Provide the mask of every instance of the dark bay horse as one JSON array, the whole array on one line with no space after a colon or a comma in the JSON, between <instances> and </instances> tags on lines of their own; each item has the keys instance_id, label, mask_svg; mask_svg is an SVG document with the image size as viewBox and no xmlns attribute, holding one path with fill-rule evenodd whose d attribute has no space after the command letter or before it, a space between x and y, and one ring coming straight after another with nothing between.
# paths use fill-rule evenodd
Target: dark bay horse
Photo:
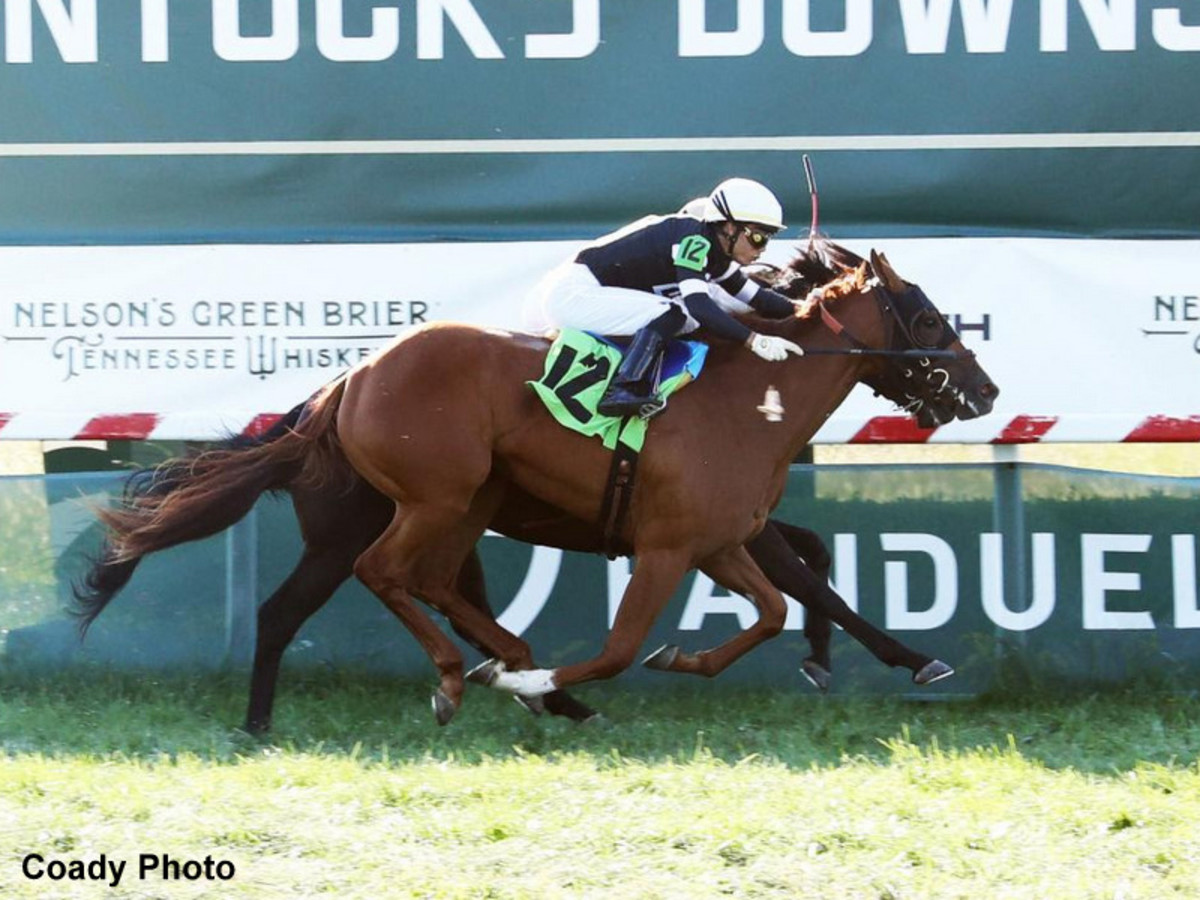
<instances>
[{"instance_id":1,"label":"dark bay horse","mask_svg":"<svg viewBox=\"0 0 1200 900\"><path fill-rule=\"evenodd\" d=\"M622 539L637 561L605 646L596 658L550 670L535 668L529 647L463 598L456 585L465 559L501 507L511 484L581 521L592 521L600 508L609 455L599 443L559 428L524 385L539 376L547 345L543 340L461 325L435 324L415 329L318 395L291 433L257 450L256 465L298 464L306 478L317 481L349 465L395 504L394 516L382 535L355 561L354 572L414 633L442 674L441 700L455 709L462 697L462 654L415 604L423 599L494 656L486 681L523 697L535 697L588 680L610 677L630 666L652 623L686 571L695 568L755 602L761 618L749 628L713 650L689 654L674 648L654 662L665 670L713 676L783 627L786 604L744 546L759 535L782 492L789 462L859 380L881 376L887 353L917 353L926 365L908 367L904 379L935 373L936 394L949 396L956 417L969 418L989 412L997 389L921 290L899 278L885 259L873 253L870 261L788 321L754 326L805 346L808 356L777 365L766 364L734 347L713 347L706 377L681 394L655 424L654 438L647 446ZM784 422L766 422L756 408L772 385L789 405ZM136 533L126 536L122 553L137 555Z\"/></svg>"},{"instance_id":2,"label":"dark bay horse","mask_svg":"<svg viewBox=\"0 0 1200 900\"><path fill-rule=\"evenodd\" d=\"M142 555L219 532L241 518L264 490L286 490L291 494L305 546L297 567L260 608L246 729L258 733L269 727L281 655L303 623L322 606L351 573L354 559L378 536L392 516L393 504L351 472L313 485L297 479L296 465L284 465L273 471L258 471L258 482L227 478L228 460L288 433L305 407L301 406L265 435L254 439L237 439L199 459L176 460L130 479L120 514L107 516L112 535L83 582L75 588L85 629L131 577ZM813 649L802 669L822 690L828 684L830 616L888 665L909 667L917 684L930 682L952 672L945 664L903 646L859 617L828 586L829 554L818 536L810 530L773 521L746 548L776 586L800 600L809 609L804 631ZM491 528L517 539L599 553L602 541L598 524L568 520L563 514L511 486ZM861 261L837 245L827 244L794 260L790 268L772 278L778 288L799 295ZM902 380L901 389L877 388L888 397L911 408L916 395L929 397L920 414L941 422L954 414L946 393ZM459 591L490 617L478 557L470 555L458 577ZM594 712L560 690L545 696L546 710L584 720ZM176 492L187 487L193 501L178 506ZM441 703L439 719L454 708Z\"/></svg>"}]
</instances>

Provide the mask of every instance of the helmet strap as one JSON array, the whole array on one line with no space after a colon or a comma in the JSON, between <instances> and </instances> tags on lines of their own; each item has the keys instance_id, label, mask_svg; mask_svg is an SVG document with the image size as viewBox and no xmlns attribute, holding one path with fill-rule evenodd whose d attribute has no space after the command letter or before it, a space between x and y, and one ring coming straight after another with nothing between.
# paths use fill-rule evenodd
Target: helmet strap
<instances>
[{"instance_id":1,"label":"helmet strap","mask_svg":"<svg viewBox=\"0 0 1200 900\"><path fill-rule=\"evenodd\" d=\"M722 244L722 248L727 256L733 257L734 248L741 232L741 226L732 219L727 219L718 225L718 233L720 236ZM724 227L726 224L734 226L731 230Z\"/></svg>"}]
</instances>

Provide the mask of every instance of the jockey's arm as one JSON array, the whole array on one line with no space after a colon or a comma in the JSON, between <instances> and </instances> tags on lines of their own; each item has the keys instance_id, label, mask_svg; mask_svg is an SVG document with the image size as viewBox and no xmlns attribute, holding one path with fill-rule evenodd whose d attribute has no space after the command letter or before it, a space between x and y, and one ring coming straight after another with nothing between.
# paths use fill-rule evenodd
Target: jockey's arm
<instances>
[{"instance_id":1,"label":"jockey's arm","mask_svg":"<svg viewBox=\"0 0 1200 900\"><path fill-rule=\"evenodd\" d=\"M744 344L751 338L753 332L747 326L739 322L719 307L713 299L709 296L707 282L697 278L690 278L680 282L682 301L689 315L693 318L712 335L718 338Z\"/></svg>"},{"instance_id":2,"label":"jockey's arm","mask_svg":"<svg viewBox=\"0 0 1200 900\"><path fill-rule=\"evenodd\" d=\"M757 313L767 318L776 319L786 318L794 314L795 306L792 301L783 295L769 288L764 287L746 276L740 269L734 269L728 276L717 281L722 288L741 302L746 303Z\"/></svg>"},{"instance_id":3,"label":"jockey's arm","mask_svg":"<svg viewBox=\"0 0 1200 900\"><path fill-rule=\"evenodd\" d=\"M774 290L760 286L753 297L749 302L752 308L758 313L766 318L777 319L787 318L794 315L796 311L796 307L792 300Z\"/></svg>"},{"instance_id":4,"label":"jockey's arm","mask_svg":"<svg viewBox=\"0 0 1200 900\"><path fill-rule=\"evenodd\" d=\"M716 337L741 343L754 354L767 361L780 362L787 358L788 354L803 355L803 349L791 341L779 336L758 334L733 318L718 306L709 295L707 282L697 278L686 278L679 282L684 304L689 314ZM762 311L754 302L758 295L767 291L755 284L751 289L736 278L727 277L720 280L721 287L728 291L736 286L740 290L733 295L738 299L748 303L758 311ZM791 302L773 292L769 292L768 296L773 295L787 303L789 314L793 308ZM742 275L743 282L752 283ZM768 304L777 305L768 300Z\"/></svg>"}]
</instances>

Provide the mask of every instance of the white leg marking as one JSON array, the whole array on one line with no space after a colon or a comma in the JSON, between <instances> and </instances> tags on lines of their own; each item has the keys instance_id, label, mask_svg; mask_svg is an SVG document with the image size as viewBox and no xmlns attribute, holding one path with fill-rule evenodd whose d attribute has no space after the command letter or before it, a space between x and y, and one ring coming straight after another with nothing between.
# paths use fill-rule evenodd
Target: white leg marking
<instances>
[{"instance_id":1,"label":"white leg marking","mask_svg":"<svg viewBox=\"0 0 1200 900\"><path fill-rule=\"evenodd\" d=\"M527 697L541 696L556 689L553 676L555 670L538 669L514 671L500 671L490 686Z\"/></svg>"}]
</instances>

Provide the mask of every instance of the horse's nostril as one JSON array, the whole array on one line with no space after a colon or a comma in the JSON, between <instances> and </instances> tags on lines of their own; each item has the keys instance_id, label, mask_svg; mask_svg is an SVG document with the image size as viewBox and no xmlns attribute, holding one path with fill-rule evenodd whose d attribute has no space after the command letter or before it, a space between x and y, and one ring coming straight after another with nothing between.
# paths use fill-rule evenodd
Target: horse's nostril
<instances>
[{"instance_id":1,"label":"horse's nostril","mask_svg":"<svg viewBox=\"0 0 1200 900\"><path fill-rule=\"evenodd\" d=\"M979 388L979 395L985 399L994 399L999 393L998 388L993 383L989 382Z\"/></svg>"}]
</instances>

